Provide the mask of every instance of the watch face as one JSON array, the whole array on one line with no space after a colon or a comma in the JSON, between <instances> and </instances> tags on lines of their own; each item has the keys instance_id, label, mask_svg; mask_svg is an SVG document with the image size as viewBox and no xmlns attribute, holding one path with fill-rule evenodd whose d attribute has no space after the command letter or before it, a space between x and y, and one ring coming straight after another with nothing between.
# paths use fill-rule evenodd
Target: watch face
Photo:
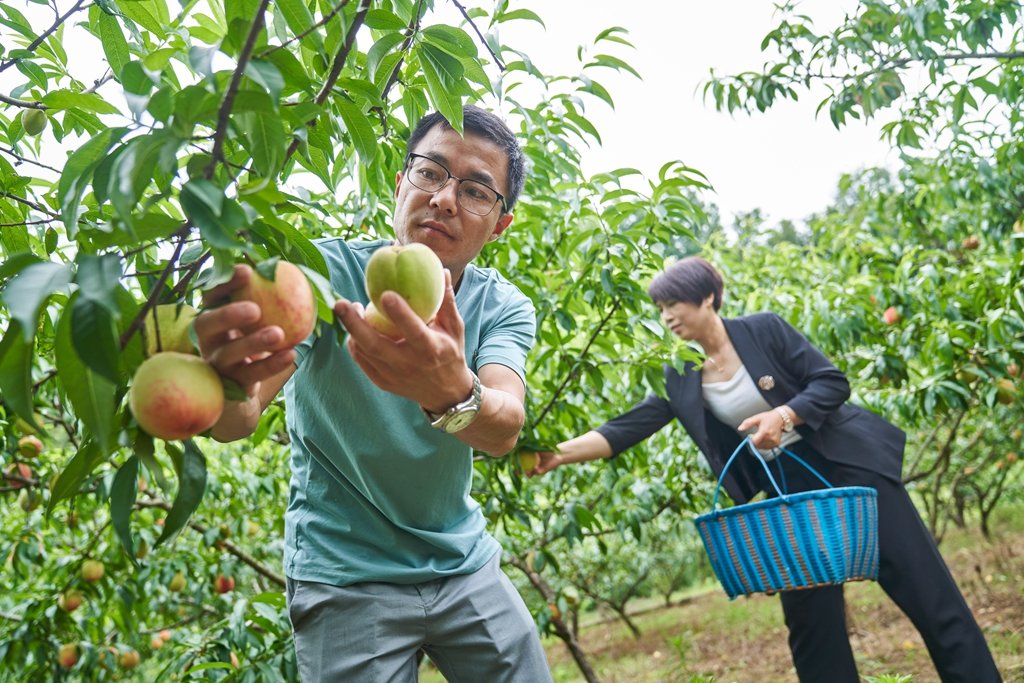
<instances>
[{"instance_id":1,"label":"watch face","mask_svg":"<svg viewBox=\"0 0 1024 683\"><path fill-rule=\"evenodd\" d=\"M460 431L471 424L476 417L478 412L476 409L461 411L454 413L444 425L444 430L449 433L454 433Z\"/></svg>"}]
</instances>

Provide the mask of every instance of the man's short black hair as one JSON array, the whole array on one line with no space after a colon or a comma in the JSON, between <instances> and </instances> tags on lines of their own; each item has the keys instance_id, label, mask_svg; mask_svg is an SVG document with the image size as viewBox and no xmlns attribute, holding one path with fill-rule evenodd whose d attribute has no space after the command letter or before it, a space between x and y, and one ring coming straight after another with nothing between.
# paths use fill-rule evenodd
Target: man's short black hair
<instances>
[{"instance_id":1,"label":"man's short black hair","mask_svg":"<svg viewBox=\"0 0 1024 683\"><path fill-rule=\"evenodd\" d=\"M501 118L492 113L473 105L466 105L463 110L463 118L464 132L481 136L491 141L504 151L508 161L507 172L508 189L505 191L506 211L511 211L522 191L525 179L525 155L521 148L517 139L508 126ZM407 154L415 151L418 145L431 129L439 125L451 130L451 124L438 112L433 112L421 118L410 136L407 146Z\"/></svg>"},{"instance_id":2,"label":"man's short black hair","mask_svg":"<svg viewBox=\"0 0 1024 683\"><path fill-rule=\"evenodd\" d=\"M653 279L648 289L648 294L654 302L685 302L700 305L709 295L713 295L713 307L716 312L721 308L723 289L723 279L719 272L706 260L697 256L691 256L674 263Z\"/></svg>"}]
</instances>

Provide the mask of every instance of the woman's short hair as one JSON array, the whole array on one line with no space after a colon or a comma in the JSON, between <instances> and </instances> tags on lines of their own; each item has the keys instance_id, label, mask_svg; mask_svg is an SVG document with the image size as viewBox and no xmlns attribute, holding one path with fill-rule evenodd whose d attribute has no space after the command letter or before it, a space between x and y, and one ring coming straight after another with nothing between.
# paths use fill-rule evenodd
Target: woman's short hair
<instances>
[{"instance_id":1,"label":"woman's short hair","mask_svg":"<svg viewBox=\"0 0 1024 683\"><path fill-rule=\"evenodd\" d=\"M719 272L706 260L697 256L691 256L680 260L671 265L653 279L648 289L648 294L654 302L685 302L700 305L709 295L713 295L713 307L715 311L719 310L722 302L723 280Z\"/></svg>"}]
</instances>

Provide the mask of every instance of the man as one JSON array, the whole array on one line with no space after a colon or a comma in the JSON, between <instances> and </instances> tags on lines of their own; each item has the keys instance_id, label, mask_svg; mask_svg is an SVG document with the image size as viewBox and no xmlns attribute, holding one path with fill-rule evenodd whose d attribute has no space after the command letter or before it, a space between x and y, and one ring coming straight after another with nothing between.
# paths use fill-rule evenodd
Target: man
<instances>
[{"instance_id":1,"label":"man","mask_svg":"<svg viewBox=\"0 0 1024 683\"><path fill-rule=\"evenodd\" d=\"M285 533L287 594L301 676L304 681L415 681L418 649L422 648L451 681L551 681L535 626L520 596L500 569L500 547L488 533L478 504L470 498L473 448L497 457L512 450L524 421L524 363L535 333L535 316L531 301L496 272L470 264L485 244L498 238L514 219L511 210L523 186L524 156L509 128L495 116L471 105L464 110L465 137L459 135L436 113L423 118L410 138L406 165L396 178L394 229L398 244L423 243L437 254L448 272L444 299L435 321L426 326L397 293L385 293L381 307L405 335L397 343L373 330L362 317L365 265L375 250L389 243L324 240L318 244L328 263L333 288L342 296L333 309L350 335L343 345L331 334L309 338L293 349L280 347L284 332L271 326L246 335L239 330L259 319L259 308L253 302L235 302L203 313L194 324L204 357L247 392L249 400L229 404L212 434L224 442L252 434L265 407L284 387L292 469ZM210 292L218 300L248 282L252 270L240 265L231 281Z\"/></svg>"}]
</instances>

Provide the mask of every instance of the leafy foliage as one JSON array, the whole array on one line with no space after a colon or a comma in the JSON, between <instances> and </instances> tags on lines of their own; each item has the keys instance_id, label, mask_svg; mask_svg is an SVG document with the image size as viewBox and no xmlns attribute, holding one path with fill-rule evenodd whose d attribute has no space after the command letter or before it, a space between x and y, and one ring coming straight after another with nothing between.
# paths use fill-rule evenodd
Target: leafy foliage
<instances>
[{"instance_id":1,"label":"leafy foliage","mask_svg":"<svg viewBox=\"0 0 1024 683\"><path fill-rule=\"evenodd\" d=\"M0 321L0 428L3 583L13 588L0 598L0 679L295 680L295 666L278 567L288 466L281 405L270 406L252 439L240 444L155 441L139 429L126 405L133 373L143 360L143 321L157 304L202 305L202 290L226 278L236 262L283 258L301 265L315 287L322 333L330 333L332 294L314 238L390 236L390 200L410 125L434 108L460 129L463 102L480 101L504 113L524 144L531 168L511 232L482 255L535 301L539 318L521 449L550 446L611 417L662 384L661 365L695 356L664 333L645 294L645 284L671 257L702 250L728 275L730 315L768 308L787 315L851 375L859 401L908 427L914 448L906 474L921 493L934 528L985 519L1000 499L1020 497L1019 431L1007 441L1005 425L1022 422L1018 370L1024 363L1021 166L1017 8L1013 3L914 5L872 2L835 33L815 36L806 17L790 16L768 39L786 58L763 74L713 81L708 92L723 108L763 109L817 77L817 64L852 67L828 100L836 124L904 102L906 117L886 130L894 142L912 149L930 132L947 145L906 156L897 174L871 171L844 179L834 206L805 225L770 231L756 212L728 230L702 196L708 182L699 171L668 160L653 179L627 167L585 176L580 149L601 141L587 111L615 103L599 76L610 68L631 75L628 36L616 26L599 33L574 74L542 74L525 50L502 43L502 26L543 17L503 1L487 8L407 0L168 3L164 0L77 2L0 7ZM685 517L706 507L712 481L677 425L605 465L561 469L541 479L525 480L514 459L477 461L474 489L541 629L564 640L587 680L594 680L574 617L600 603L623 615L634 596L664 594L701 575L700 552ZM948 52L1005 52L964 80ZM912 98L901 70L919 62L932 68ZM60 645L73 644L80 660L69 671L57 664ZM86 560L104 562L105 576L94 583L81 576ZM42 439L42 454L29 456L18 444L28 434ZM880 312L891 304L901 312L899 324L885 325ZM140 652L142 663L129 672L121 655ZM101 72L88 76L89 55L103 55ZM81 607L67 608L70 590L81 593Z\"/></svg>"}]
</instances>

